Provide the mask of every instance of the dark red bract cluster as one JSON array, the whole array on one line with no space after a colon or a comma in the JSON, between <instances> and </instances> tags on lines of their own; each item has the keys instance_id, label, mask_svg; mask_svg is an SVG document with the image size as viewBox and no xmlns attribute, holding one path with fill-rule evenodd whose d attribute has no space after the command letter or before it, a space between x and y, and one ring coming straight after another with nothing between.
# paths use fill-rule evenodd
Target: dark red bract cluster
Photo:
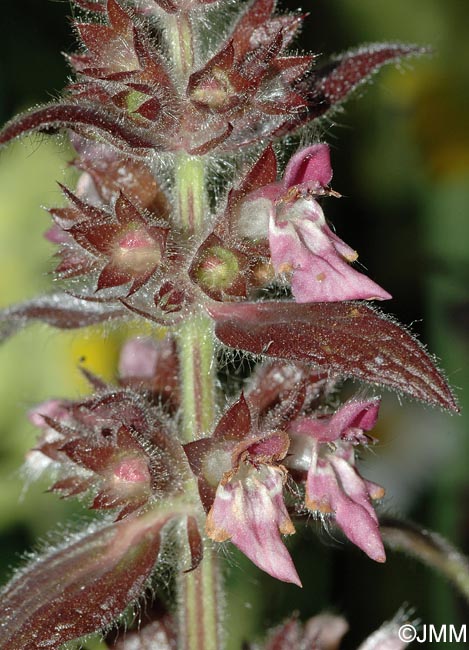
<instances>
[{"instance_id":1,"label":"dark red bract cluster","mask_svg":"<svg viewBox=\"0 0 469 650\"><path fill-rule=\"evenodd\" d=\"M0 144L28 131L53 127L67 127L93 141L97 136L134 155L144 156L151 151L183 151L197 155L213 151L229 151L295 130L328 112L345 100L356 87L384 64L421 52L421 48L403 45L376 45L346 54L321 67L315 66L315 57L291 55L285 52L305 19L302 15L274 15L274 0L256 0L249 6L205 65L191 73L187 86L182 88L154 45L153 26L145 22L152 12L153 0L147 0L148 7L139 5L138 13L129 11L115 0L105 2L79 0L75 4L101 16L100 22L76 22L76 30L84 51L69 57L78 78L67 90L64 101L37 109L15 119L0 134ZM161 7L181 20L192 20L190 12L195 2L176 3L172 0L163 0Z\"/></svg>"},{"instance_id":2,"label":"dark red bract cluster","mask_svg":"<svg viewBox=\"0 0 469 650\"><path fill-rule=\"evenodd\" d=\"M56 223L65 232L62 236L64 245L62 261L57 270L61 274L71 277L84 274L104 264L97 279L96 290L131 284L126 295L129 296L141 288L164 263L168 227L153 225L144 215L124 194L120 193L111 212L99 208L84 202L68 190L62 189L73 206L69 208L51 210ZM71 256L70 241L71 237L84 250L81 255L75 251Z\"/></svg>"},{"instance_id":3,"label":"dark red bract cluster","mask_svg":"<svg viewBox=\"0 0 469 650\"><path fill-rule=\"evenodd\" d=\"M111 387L87 372L87 376L97 391L92 398L78 402L51 400L37 406L30 414L30 420L43 431L34 451L30 453L29 462L35 464L39 453L52 462L60 477L50 488L65 497L86 493L91 494L91 508L96 509L119 509L118 520L164 495L177 494L184 471L184 454L174 440L174 426L169 428L167 416L177 403L177 391L172 391L177 373L177 361L171 341L167 340L157 343L138 339L127 344L122 350L120 388ZM138 373L135 367L135 356L145 359L145 364L139 364Z\"/></svg>"}]
</instances>

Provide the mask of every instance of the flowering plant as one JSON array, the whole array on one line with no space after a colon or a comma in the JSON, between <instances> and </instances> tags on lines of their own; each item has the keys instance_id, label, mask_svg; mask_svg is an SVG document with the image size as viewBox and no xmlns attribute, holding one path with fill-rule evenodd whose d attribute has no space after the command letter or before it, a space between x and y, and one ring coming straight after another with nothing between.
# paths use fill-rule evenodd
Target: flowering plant
<instances>
[{"instance_id":1,"label":"flowering plant","mask_svg":"<svg viewBox=\"0 0 469 650\"><path fill-rule=\"evenodd\" d=\"M114 647L212 649L223 647L223 591L218 550L223 542L234 544L256 565L279 581L302 584L285 541L310 515L340 532L374 561L385 562L383 531L375 507L385 489L362 476L356 464L357 450L375 443L371 433L378 418L380 397L339 399L340 382L346 377L383 387L453 412L459 410L451 390L432 358L411 333L367 301L391 299L390 294L353 266L358 256L327 223L322 206L340 194L332 187L330 148L308 128L342 104L356 88L383 65L422 53L421 47L402 45L375 45L348 52L320 66L312 55L292 55L288 49L305 16L276 13L272 0L256 0L240 7L227 28L219 26L229 8L223 0L73 0L79 51L68 57L75 76L61 100L15 117L0 133L0 145L31 131L67 130L76 153L73 164L81 173L75 190L62 186L68 206L49 209L53 224L45 236L58 247L55 273L64 290L2 311L3 338L36 319L63 330L133 320L154 324L155 338L135 338L123 345L117 381L112 385L87 372L93 395L80 400L51 399L29 412L40 437L25 464L52 470L51 490L64 497L83 496L98 515L93 525L39 556L17 573L3 591L0 648L52 648L101 630L112 645L111 625L125 623L128 612L159 580L158 567L169 565L178 595L169 612L149 607L147 622L116 641ZM264 647L337 648L347 627L342 618L319 614L302 626L294 617L272 632ZM252 360L253 369L235 396L217 378L217 369L228 349L240 350ZM402 648L395 620L371 636L362 648ZM278 158L284 139L295 151L283 170ZM208 37L207 24L217 25L223 36Z\"/></svg>"}]
</instances>

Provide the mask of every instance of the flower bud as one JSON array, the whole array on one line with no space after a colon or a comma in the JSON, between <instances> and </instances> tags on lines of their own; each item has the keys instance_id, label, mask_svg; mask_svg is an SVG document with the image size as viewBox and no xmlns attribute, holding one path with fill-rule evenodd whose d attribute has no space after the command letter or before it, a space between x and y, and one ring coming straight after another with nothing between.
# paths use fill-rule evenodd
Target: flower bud
<instances>
[{"instance_id":1,"label":"flower bud","mask_svg":"<svg viewBox=\"0 0 469 650\"><path fill-rule=\"evenodd\" d=\"M162 256L162 248L159 242L149 235L148 231L136 224L131 224L128 230L122 234L120 238L115 242L114 249L112 253L112 260L117 268L125 272L136 275L143 274L156 267L160 264Z\"/></svg>"},{"instance_id":2,"label":"flower bud","mask_svg":"<svg viewBox=\"0 0 469 650\"><path fill-rule=\"evenodd\" d=\"M222 300L225 295L231 296L244 297L246 293L246 281L244 273L248 265L246 256L242 253L225 246L219 238L211 234L199 249L194 260L189 273L192 280L199 285L204 292L215 300Z\"/></svg>"},{"instance_id":3,"label":"flower bud","mask_svg":"<svg viewBox=\"0 0 469 650\"><path fill-rule=\"evenodd\" d=\"M221 67L213 67L210 71L210 76L200 79L196 85L191 89L190 94L191 99L196 105L216 111L221 111L230 108L237 100L237 95L230 81L229 76Z\"/></svg>"}]
</instances>

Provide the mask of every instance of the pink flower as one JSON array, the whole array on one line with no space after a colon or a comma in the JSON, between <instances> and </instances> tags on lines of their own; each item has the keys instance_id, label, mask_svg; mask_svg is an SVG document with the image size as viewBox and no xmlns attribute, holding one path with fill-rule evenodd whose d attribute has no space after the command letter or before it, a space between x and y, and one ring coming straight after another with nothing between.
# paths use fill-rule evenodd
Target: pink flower
<instances>
[{"instance_id":1,"label":"pink flower","mask_svg":"<svg viewBox=\"0 0 469 650\"><path fill-rule=\"evenodd\" d=\"M198 477L202 500L208 512L206 526L207 535L216 542L229 540L260 568L278 579L302 586L290 556L282 541L281 534L289 535L295 532L283 500L283 488L287 474L285 468L278 464L287 456L290 440L285 431L280 430L264 433L258 430L243 394L230 406L219 421L211 437L194 441L185 445L185 451L192 469Z\"/></svg>"},{"instance_id":2,"label":"pink flower","mask_svg":"<svg viewBox=\"0 0 469 650\"><path fill-rule=\"evenodd\" d=\"M253 467L248 468L242 467L230 480L222 481L217 489L215 500L207 518L207 533L213 540L221 542L230 539L252 562L275 578L301 586L301 582L288 552L282 541L281 534L288 535L293 534L295 530L286 509L283 499L284 472L278 467L264 465L257 469Z\"/></svg>"},{"instance_id":3,"label":"pink flower","mask_svg":"<svg viewBox=\"0 0 469 650\"><path fill-rule=\"evenodd\" d=\"M379 406L379 400L373 400L368 402L350 401L340 408L333 416L317 419L304 417L292 423L290 432L294 440L291 451L290 464L296 464L298 468L307 463L307 475L305 505L311 511L333 515L336 523L350 540L360 548L371 558L379 562L385 562L385 553L379 529L378 519L370 500L381 498L385 491L379 486L363 479L355 468L355 458L354 445L367 441L364 431L370 430L376 422Z\"/></svg>"},{"instance_id":4,"label":"pink flower","mask_svg":"<svg viewBox=\"0 0 469 650\"><path fill-rule=\"evenodd\" d=\"M292 292L297 302L326 302L359 299L390 299L390 295L365 275L355 270L350 264L357 259L358 254L335 234L327 224L321 207L315 197L334 194L328 187L332 177L329 148L326 144L316 144L302 150L292 157L288 164L282 181L268 185L252 194L241 218L246 221L247 213L255 214L259 230L268 218L268 233L272 264L276 272L290 276Z\"/></svg>"}]
</instances>

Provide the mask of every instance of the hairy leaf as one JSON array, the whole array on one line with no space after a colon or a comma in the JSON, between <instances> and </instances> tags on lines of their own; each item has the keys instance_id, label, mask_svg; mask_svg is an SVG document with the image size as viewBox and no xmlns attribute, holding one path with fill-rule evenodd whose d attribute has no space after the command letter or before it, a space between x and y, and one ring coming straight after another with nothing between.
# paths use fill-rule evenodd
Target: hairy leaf
<instances>
[{"instance_id":1,"label":"hairy leaf","mask_svg":"<svg viewBox=\"0 0 469 650\"><path fill-rule=\"evenodd\" d=\"M422 401L457 412L458 408L454 396L433 360L416 338L400 325L366 304L350 302L297 304L288 302L266 302L214 305L210 305L209 312L216 321L215 334L224 344L258 354L298 361L307 361L318 367L327 369L338 376L355 378L373 384L382 385Z\"/></svg>"},{"instance_id":2,"label":"hairy leaf","mask_svg":"<svg viewBox=\"0 0 469 650\"><path fill-rule=\"evenodd\" d=\"M0 132L0 146L5 144L17 137L35 131L52 132L56 129L71 128L80 131L80 127L96 129L97 133L109 135L111 143L121 147L127 145L132 148L143 149L153 148L155 143L143 130L131 124L128 120L123 121L123 115L110 112L109 107L105 110L97 106L91 105L82 105L71 103L63 103L54 105L44 106L22 114L10 121Z\"/></svg>"},{"instance_id":3,"label":"hairy leaf","mask_svg":"<svg viewBox=\"0 0 469 650\"><path fill-rule=\"evenodd\" d=\"M28 301L0 311L0 343L33 321L39 321L60 329L74 329L88 326L124 317L126 313L124 308L79 299L64 293L57 293Z\"/></svg>"},{"instance_id":4,"label":"hairy leaf","mask_svg":"<svg viewBox=\"0 0 469 650\"><path fill-rule=\"evenodd\" d=\"M277 137L283 135L338 108L341 104L347 100L356 88L367 81L386 64L395 63L408 58L424 54L428 51L426 48L410 44L377 43L367 45L341 54L325 64L313 70L312 74L303 80L296 86L296 90L306 98L307 110L299 113L296 117L284 123L276 133Z\"/></svg>"},{"instance_id":5,"label":"hairy leaf","mask_svg":"<svg viewBox=\"0 0 469 650\"><path fill-rule=\"evenodd\" d=\"M398 62L404 58L424 54L426 49L415 45L378 43L362 47L358 49L343 53L326 65L318 69L313 77L314 81L313 90L319 97L323 97L325 102L331 107L345 100L352 91L359 85L367 81L373 73L377 71L385 64Z\"/></svg>"},{"instance_id":6,"label":"hairy leaf","mask_svg":"<svg viewBox=\"0 0 469 650\"><path fill-rule=\"evenodd\" d=\"M142 594L157 559L160 546L160 531L169 518L168 514L162 515L152 512L140 517L130 517L120 522L97 529L91 529L84 535L34 561L15 576L2 593L2 620L0 626L0 650L38 650L42 649L55 650L63 643L101 629L111 623L128 605Z\"/></svg>"}]
</instances>

